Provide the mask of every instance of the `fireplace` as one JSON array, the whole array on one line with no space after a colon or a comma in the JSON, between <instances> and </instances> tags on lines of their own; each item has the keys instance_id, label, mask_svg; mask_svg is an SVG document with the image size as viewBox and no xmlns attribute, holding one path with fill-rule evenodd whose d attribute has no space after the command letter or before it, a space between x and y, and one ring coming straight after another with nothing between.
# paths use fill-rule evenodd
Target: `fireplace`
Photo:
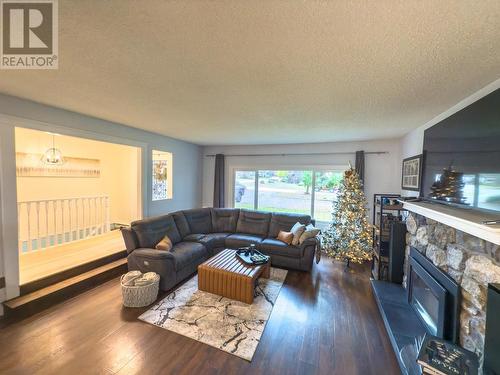
<instances>
[{"instance_id":1,"label":"fireplace","mask_svg":"<svg viewBox=\"0 0 500 375\"><path fill-rule=\"evenodd\" d=\"M460 288L458 284L450 277L438 268L427 258L416 249L411 248L410 251L407 294L408 302L428 332L432 335L458 343L459 327Z\"/></svg>"}]
</instances>

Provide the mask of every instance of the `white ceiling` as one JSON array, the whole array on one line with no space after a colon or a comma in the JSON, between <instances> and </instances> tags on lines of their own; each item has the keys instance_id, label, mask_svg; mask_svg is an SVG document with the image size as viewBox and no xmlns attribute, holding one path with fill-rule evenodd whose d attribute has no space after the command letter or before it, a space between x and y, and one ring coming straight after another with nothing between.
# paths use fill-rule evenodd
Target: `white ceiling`
<instances>
[{"instance_id":1,"label":"white ceiling","mask_svg":"<svg viewBox=\"0 0 500 375\"><path fill-rule=\"evenodd\" d=\"M500 1L413 0L403 1L185 1L65 0L59 2L59 69L55 71L0 71L0 92L129 125L200 144L239 144L294 143L373 139L400 136L431 119L500 76Z\"/></svg>"}]
</instances>

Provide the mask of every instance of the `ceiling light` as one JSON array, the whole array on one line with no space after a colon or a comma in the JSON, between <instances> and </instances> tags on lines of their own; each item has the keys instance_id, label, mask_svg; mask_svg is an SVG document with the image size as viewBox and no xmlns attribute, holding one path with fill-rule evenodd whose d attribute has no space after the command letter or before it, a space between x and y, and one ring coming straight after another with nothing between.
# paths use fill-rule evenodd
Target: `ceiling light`
<instances>
[{"instance_id":1,"label":"ceiling light","mask_svg":"<svg viewBox=\"0 0 500 375\"><path fill-rule=\"evenodd\" d=\"M56 135L52 134L52 147L46 150L44 154L42 156L41 160L44 164L54 166L59 166L64 164L64 159L62 155L62 153L59 149L55 147L55 136Z\"/></svg>"}]
</instances>

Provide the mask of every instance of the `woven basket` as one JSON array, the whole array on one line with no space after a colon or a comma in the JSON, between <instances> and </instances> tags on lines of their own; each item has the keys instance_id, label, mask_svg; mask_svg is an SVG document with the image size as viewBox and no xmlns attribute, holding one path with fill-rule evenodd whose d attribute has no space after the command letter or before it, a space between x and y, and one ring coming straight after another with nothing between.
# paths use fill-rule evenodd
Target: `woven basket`
<instances>
[{"instance_id":1,"label":"woven basket","mask_svg":"<svg viewBox=\"0 0 500 375\"><path fill-rule=\"evenodd\" d=\"M123 284L123 278L125 275L121 275L121 284L123 300L123 305L127 307L142 307L147 306L153 303L156 299L158 294L160 277L157 273L153 283L143 286L127 286Z\"/></svg>"}]
</instances>

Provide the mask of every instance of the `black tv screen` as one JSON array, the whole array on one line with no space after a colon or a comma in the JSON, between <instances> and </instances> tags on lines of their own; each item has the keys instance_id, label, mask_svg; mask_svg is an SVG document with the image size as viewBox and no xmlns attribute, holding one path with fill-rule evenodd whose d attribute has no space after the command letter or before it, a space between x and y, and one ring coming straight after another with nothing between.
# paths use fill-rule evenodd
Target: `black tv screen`
<instances>
[{"instance_id":1,"label":"black tv screen","mask_svg":"<svg viewBox=\"0 0 500 375\"><path fill-rule=\"evenodd\" d=\"M500 88L435 125L425 131L424 142L424 164L421 196L435 201L468 207L500 212Z\"/></svg>"}]
</instances>

